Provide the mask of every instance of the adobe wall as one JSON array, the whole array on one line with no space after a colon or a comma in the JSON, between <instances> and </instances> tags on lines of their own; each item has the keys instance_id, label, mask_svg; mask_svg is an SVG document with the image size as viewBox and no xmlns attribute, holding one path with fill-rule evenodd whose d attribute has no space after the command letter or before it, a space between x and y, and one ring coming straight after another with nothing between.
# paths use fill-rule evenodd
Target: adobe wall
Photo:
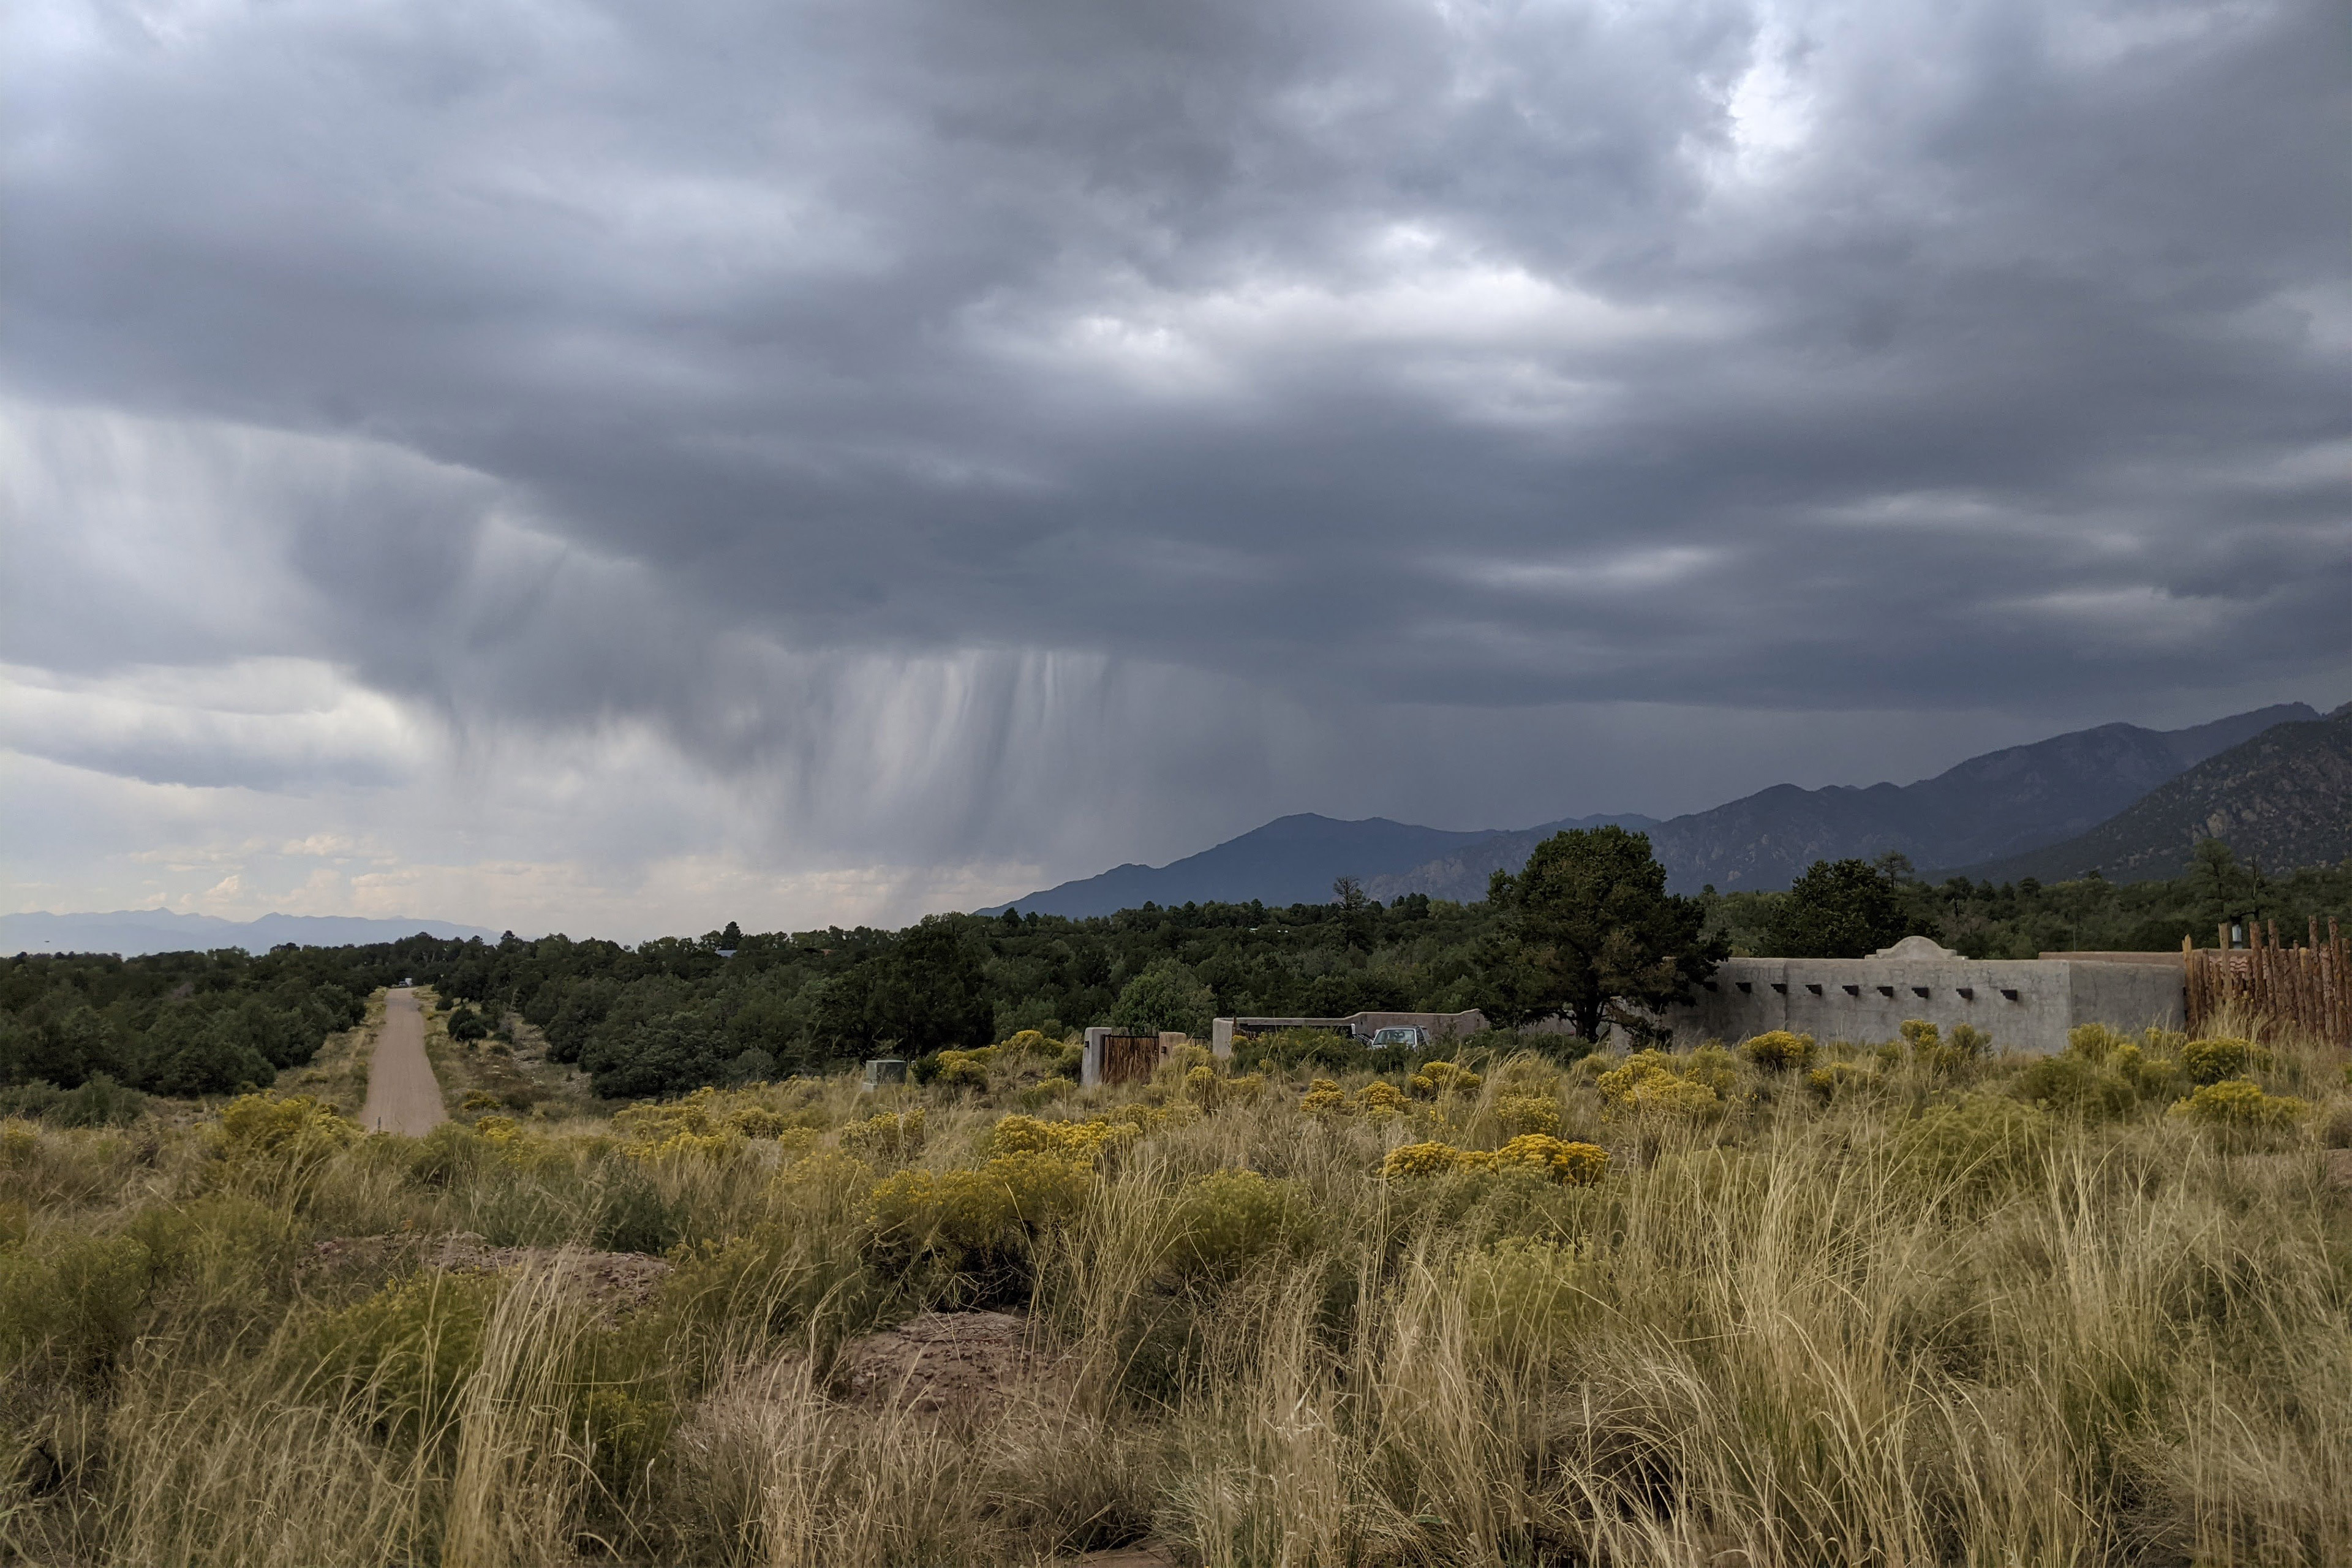
<instances>
[{"instance_id":1,"label":"adobe wall","mask_svg":"<svg viewBox=\"0 0 2352 1568\"><path fill-rule=\"evenodd\" d=\"M1905 1020L1923 1019L1945 1029L1965 1023L1985 1032L1998 1047L2043 1054L2063 1050L2070 1028L2095 1021L2134 1032L2151 1024L2181 1028L2185 1016L2185 980L2179 964L2101 959L1969 960L1916 936L1864 960L1732 958L1724 962L1690 1006L1671 1010L1665 1020L1681 1046L1715 1038L1730 1044L1774 1029L1859 1042L1894 1039Z\"/></svg>"}]
</instances>

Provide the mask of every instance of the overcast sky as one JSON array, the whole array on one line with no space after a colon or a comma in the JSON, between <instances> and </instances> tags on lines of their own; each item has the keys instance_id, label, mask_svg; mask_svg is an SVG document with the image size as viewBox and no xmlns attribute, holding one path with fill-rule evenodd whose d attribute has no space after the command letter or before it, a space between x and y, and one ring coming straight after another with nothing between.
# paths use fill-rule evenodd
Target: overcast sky
<instances>
[{"instance_id":1,"label":"overcast sky","mask_svg":"<svg viewBox=\"0 0 2352 1568\"><path fill-rule=\"evenodd\" d=\"M1984 749L2106 720L2184 724L2271 700L2352 699L2351 73L2334 3L1419 3L1370 0L677 0L656 5L467 0L16 0L0 22L0 566L5 907L395 914L614 935L906 919L1200 847L1290 810L1498 827L1607 809L1672 815L1774 783L1909 781Z\"/></svg>"}]
</instances>

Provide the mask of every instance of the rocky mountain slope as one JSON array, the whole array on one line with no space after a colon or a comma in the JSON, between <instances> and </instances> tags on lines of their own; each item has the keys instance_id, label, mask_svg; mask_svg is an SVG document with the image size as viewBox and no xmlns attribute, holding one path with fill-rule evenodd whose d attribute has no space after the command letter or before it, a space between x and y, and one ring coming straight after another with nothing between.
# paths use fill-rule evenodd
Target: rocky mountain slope
<instances>
[{"instance_id":1,"label":"rocky mountain slope","mask_svg":"<svg viewBox=\"0 0 2352 1568\"><path fill-rule=\"evenodd\" d=\"M2281 704L2171 732L2115 723L1979 755L1930 779L1906 785L1773 787L1705 812L1675 817L1648 829L1676 891L1782 889L1815 859L1865 858L1896 850L1922 867L1969 863L2061 841L2096 824L2193 765L2279 723L2318 719L2308 704ZM1483 896L1487 875L1497 864L1513 870L1549 829L1535 829L1483 842L1472 855L1457 854L1369 884L1383 898L1414 890L1463 900Z\"/></svg>"},{"instance_id":2,"label":"rocky mountain slope","mask_svg":"<svg viewBox=\"0 0 2352 1568\"><path fill-rule=\"evenodd\" d=\"M2242 863L2252 860L2271 870L2340 862L2352 856L2352 702L2325 719L2277 725L2190 768L2085 834L2056 845L1967 868L1969 876L2004 882L2032 877L2046 882L2071 879L2095 868L2111 881L2137 881L2178 876L2189 868L2196 842L2210 836L2229 843Z\"/></svg>"}]
</instances>

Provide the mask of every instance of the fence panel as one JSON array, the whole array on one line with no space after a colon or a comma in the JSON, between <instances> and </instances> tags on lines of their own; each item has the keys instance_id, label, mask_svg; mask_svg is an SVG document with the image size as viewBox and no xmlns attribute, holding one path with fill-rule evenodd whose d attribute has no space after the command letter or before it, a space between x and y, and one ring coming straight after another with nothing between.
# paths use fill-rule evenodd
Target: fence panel
<instances>
[{"instance_id":1,"label":"fence panel","mask_svg":"<svg viewBox=\"0 0 2352 1568\"><path fill-rule=\"evenodd\" d=\"M2275 922L2248 921L2248 948L2230 949L2228 927L2221 927L2217 950L2196 949L2184 938L2183 951L2189 1025L2193 1031L2202 1030L2221 1008L2234 1005L2280 1025L2302 1028L2332 1044L2352 1048L2352 952L2336 918L2329 919L2324 939L2316 917L2310 920L2307 944L2283 944Z\"/></svg>"}]
</instances>

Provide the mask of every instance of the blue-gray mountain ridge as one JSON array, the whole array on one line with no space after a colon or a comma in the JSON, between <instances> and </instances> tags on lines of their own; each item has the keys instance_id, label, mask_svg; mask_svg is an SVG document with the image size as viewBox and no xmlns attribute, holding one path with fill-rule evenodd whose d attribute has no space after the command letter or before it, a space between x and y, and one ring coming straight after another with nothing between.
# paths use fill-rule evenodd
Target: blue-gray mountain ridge
<instances>
[{"instance_id":1,"label":"blue-gray mountain ridge","mask_svg":"<svg viewBox=\"0 0 2352 1568\"><path fill-rule=\"evenodd\" d=\"M1307 813L1286 817L1160 868L1130 864L1013 900L1010 908L1078 918L1154 903L1263 900L1271 905L1328 900L1334 879L1352 875L1383 902L1414 892L1466 901L1483 897L1494 869L1517 870L1535 844L1560 829L1615 823L1647 833L1675 891L1781 889L1815 860L1904 854L1923 870L1990 863L2071 839L2115 816L2186 771L2282 723L2316 721L2316 709L2289 702L2167 732L2117 722L1989 752L1918 783L1811 788L1779 784L1715 808L1663 821L1631 814L1569 819L1519 830L1446 831L1375 818L1349 823Z\"/></svg>"},{"instance_id":2,"label":"blue-gray mountain ridge","mask_svg":"<svg viewBox=\"0 0 2352 1568\"><path fill-rule=\"evenodd\" d=\"M500 933L440 921L268 914L247 922L158 909L83 913L31 912L0 915L0 953L111 952L127 958L150 953L238 948L257 955L288 942L310 946L337 946L393 942L422 932L442 939L478 937L495 942Z\"/></svg>"}]
</instances>

